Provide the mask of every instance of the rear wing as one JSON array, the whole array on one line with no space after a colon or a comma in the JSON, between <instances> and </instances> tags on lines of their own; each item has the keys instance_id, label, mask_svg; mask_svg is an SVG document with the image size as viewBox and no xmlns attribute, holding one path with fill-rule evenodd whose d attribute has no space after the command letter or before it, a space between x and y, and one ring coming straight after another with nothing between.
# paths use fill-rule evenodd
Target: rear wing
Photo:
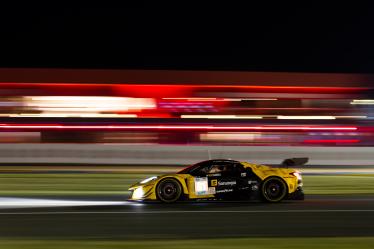
<instances>
[{"instance_id":1,"label":"rear wing","mask_svg":"<svg viewBox=\"0 0 374 249\"><path fill-rule=\"evenodd\" d=\"M305 165L309 160L309 158L305 157L303 158L292 158L286 159L282 162L281 166L284 167L293 167Z\"/></svg>"}]
</instances>

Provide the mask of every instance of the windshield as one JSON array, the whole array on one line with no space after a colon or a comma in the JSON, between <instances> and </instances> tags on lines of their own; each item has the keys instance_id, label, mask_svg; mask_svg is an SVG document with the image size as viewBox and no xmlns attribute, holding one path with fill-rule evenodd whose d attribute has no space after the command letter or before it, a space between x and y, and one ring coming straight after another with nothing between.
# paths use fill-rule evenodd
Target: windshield
<instances>
[{"instance_id":1,"label":"windshield","mask_svg":"<svg viewBox=\"0 0 374 249\"><path fill-rule=\"evenodd\" d=\"M211 162L211 160L206 160L208 161L203 161L190 166L186 168L185 168L177 173L178 174L190 174L192 171L201 166L209 165Z\"/></svg>"},{"instance_id":2,"label":"windshield","mask_svg":"<svg viewBox=\"0 0 374 249\"><path fill-rule=\"evenodd\" d=\"M219 160L208 160L206 161L200 162L198 163L185 168L178 172L176 173L179 174L190 174L196 171L199 171L199 167L200 168L204 171L208 172L208 170L218 170L218 168L217 169L213 167L213 168L210 166L214 166L216 165L217 167L222 166L223 163L225 165L235 163L240 163L235 161ZM219 169L221 171L224 169Z\"/></svg>"},{"instance_id":3,"label":"windshield","mask_svg":"<svg viewBox=\"0 0 374 249\"><path fill-rule=\"evenodd\" d=\"M185 168L178 172L176 173L179 174L187 174L189 173L194 169L199 166L198 164L194 164L194 165L189 166Z\"/></svg>"}]
</instances>

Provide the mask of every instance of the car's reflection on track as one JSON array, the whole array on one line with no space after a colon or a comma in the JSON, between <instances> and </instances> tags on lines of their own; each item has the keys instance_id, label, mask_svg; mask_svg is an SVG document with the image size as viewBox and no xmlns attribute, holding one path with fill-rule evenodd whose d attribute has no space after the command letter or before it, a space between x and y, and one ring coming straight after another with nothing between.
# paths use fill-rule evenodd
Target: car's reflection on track
<instances>
[{"instance_id":1,"label":"car's reflection on track","mask_svg":"<svg viewBox=\"0 0 374 249\"><path fill-rule=\"evenodd\" d=\"M127 206L125 205L139 206L144 205L141 203L126 201L120 201L98 200L80 200L72 199L74 200L64 199L54 199L34 198L30 198L0 197L0 209L19 208L41 208L46 207L50 208L57 207L89 207L112 206Z\"/></svg>"},{"instance_id":2,"label":"car's reflection on track","mask_svg":"<svg viewBox=\"0 0 374 249\"><path fill-rule=\"evenodd\" d=\"M110 197L79 196L51 197L0 197L0 212L6 212L12 210L28 210L32 211L41 210L75 210L93 212L109 211L112 212L136 213L163 212L179 212L177 211L200 212L211 211L215 212L260 211L283 211L288 210L292 212L292 210L319 210L326 209L331 210L350 209L373 209L374 201L373 196L324 196L314 195L303 202L288 200L274 204L265 203L258 201L216 201L210 200L188 201L182 201L171 204L166 204L156 201L128 201L125 196L120 197L116 196Z\"/></svg>"}]
</instances>

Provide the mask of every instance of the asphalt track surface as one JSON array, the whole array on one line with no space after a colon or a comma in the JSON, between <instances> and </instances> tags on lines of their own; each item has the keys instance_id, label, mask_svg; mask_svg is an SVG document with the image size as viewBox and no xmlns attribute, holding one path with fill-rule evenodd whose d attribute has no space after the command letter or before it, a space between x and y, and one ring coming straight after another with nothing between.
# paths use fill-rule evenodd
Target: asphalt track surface
<instances>
[{"instance_id":1,"label":"asphalt track surface","mask_svg":"<svg viewBox=\"0 0 374 249\"><path fill-rule=\"evenodd\" d=\"M118 197L102 200L97 199L92 202L89 197L75 197L72 201L81 201L76 205L69 205L69 200L65 198L66 205L43 207L9 207L3 206L0 210L0 237L15 238L35 238L104 239L153 239L176 238L215 238L256 237L271 236L282 237L347 236L374 236L374 196L310 196L304 201L287 201L276 204L267 204L256 202L238 202L212 203L206 202L170 204L148 203L143 204L128 202ZM21 200L21 203L27 204L30 200Z\"/></svg>"}]
</instances>

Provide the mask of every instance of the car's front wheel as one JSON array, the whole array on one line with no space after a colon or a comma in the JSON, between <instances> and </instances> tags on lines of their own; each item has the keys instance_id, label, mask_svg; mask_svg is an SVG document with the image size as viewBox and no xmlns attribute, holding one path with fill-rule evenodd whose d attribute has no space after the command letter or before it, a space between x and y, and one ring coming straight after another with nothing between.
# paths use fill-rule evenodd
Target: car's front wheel
<instances>
[{"instance_id":1,"label":"car's front wheel","mask_svg":"<svg viewBox=\"0 0 374 249\"><path fill-rule=\"evenodd\" d=\"M178 180L172 178L168 178L161 180L156 187L157 199L165 203L171 203L176 201L179 200L182 194L182 187Z\"/></svg>"},{"instance_id":2,"label":"car's front wheel","mask_svg":"<svg viewBox=\"0 0 374 249\"><path fill-rule=\"evenodd\" d=\"M261 193L264 200L264 201L269 202L278 202L282 200L286 197L287 193L287 186L285 182L281 178L277 177L270 177L266 179L265 179L261 187Z\"/></svg>"}]
</instances>

